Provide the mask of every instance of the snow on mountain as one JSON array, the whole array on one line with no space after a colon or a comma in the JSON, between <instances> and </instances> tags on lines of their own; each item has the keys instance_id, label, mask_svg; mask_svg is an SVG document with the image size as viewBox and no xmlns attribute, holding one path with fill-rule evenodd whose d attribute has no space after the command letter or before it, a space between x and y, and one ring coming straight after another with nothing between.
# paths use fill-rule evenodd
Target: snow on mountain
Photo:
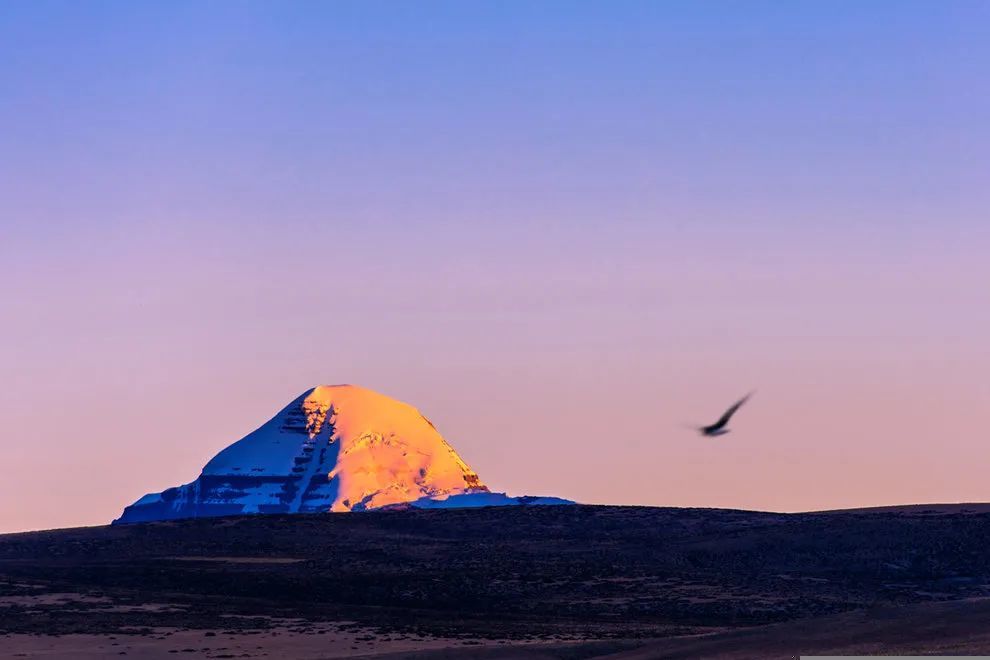
<instances>
[{"instance_id":1,"label":"snow on mountain","mask_svg":"<svg viewBox=\"0 0 990 660\"><path fill-rule=\"evenodd\" d=\"M565 504L571 502L554 498L512 498L489 490L418 410L406 404L356 385L319 386L304 393L258 429L223 450L207 463L199 477L192 483L146 495L127 508L115 523L253 513L287 513L366 510L399 505L411 508L444 508L530 504Z\"/></svg>"},{"instance_id":2,"label":"snow on mountain","mask_svg":"<svg viewBox=\"0 0 990 660\"><path fill-rule=\"evenodd\" d=\"M539 506L576 504L573 501L555 497L523 496L513 497L503 493L481 492L467 492L463 493L453 494L432 497L428 496L408 502L386 505L380 508L384 510L435 509L466 508L472 508L494 506Z\"/></svg>"}]
</instances>

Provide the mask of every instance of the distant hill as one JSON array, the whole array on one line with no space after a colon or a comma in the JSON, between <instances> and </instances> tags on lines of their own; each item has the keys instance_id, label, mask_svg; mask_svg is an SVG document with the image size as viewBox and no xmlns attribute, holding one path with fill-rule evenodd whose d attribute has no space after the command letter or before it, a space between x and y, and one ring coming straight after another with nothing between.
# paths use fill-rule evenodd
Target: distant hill
<instances>
[{"instance_id":1,"label":"distant hill","mask_svg":"<svg viewBox=\"0 0 990 660\"><path fill-rule=\"evenodd\" d=\"M932 504L893 505L822 511L818 513L902 513L918 515L934 515L961 513L966 514L977 514L990 513L990 503L936 503Z\"/></svg>"}]
</instances>

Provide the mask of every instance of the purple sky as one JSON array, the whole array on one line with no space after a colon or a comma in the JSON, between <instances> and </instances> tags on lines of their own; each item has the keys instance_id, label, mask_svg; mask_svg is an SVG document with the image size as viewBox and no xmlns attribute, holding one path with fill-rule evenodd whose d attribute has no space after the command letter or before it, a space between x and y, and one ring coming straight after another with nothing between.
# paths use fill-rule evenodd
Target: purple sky
<instances>
[{"instance_id":1,"label":"purple sky","mask_svg":"<svg viewBox=\"0 0 990 660\"><path fill-rule=\"evenodd\" d=\"M0 531L106 523L139 495L192 480L215 452L257 427L309 386L350 381L417 405L488 484L511 493L552 494L588 502L797 510L929 501L988 501L990 457L990 48L985 37L987 2L653 3L78 3L9 3L0 14L0 469ZM713 420L735 397L759 389L725 438L702 441L682 425Z\"/></svg>"}]
</instances>

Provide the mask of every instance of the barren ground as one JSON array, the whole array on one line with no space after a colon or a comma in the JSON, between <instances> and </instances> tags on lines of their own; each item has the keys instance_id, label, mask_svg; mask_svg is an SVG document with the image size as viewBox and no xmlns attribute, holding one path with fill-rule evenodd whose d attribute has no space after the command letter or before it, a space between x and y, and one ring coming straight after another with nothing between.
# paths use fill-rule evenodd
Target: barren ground
<instances>
[{"instance_id":1,"label":"barren ground","mask_svg":"<svg viewBox=\"0 0 990 660\"><path fill-rule=\"evenodd\" d=\"M989 652L990 640L990 515L984 505L961 505L789 515L720 510L577 506L204 519L125 526L73 529L0 536L0 657L275 657L324 658L353 656L531 658L792 657L802 652Z\"/></svg>"}]
</instances>

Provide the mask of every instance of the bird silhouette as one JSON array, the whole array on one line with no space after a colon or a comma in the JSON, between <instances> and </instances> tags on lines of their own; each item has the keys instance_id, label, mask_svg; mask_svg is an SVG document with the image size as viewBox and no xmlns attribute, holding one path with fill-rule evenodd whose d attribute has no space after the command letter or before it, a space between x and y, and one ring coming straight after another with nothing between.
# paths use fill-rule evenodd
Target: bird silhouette
<instances>
[{"instance_id":1,"label":"bird silhouette","mask_svg":"<svg viewBox=\"0 0 990 660\"><path fill-rule=\"evenodd\" d=\"M698 427L697 429L701 435L708 437L716 437L730 432L729 429L725 428L729 421L739 408L749 400L754 392L750 392L726 410L724 414L713 424L706 426Z\"/></svg>"}]
</instances>

